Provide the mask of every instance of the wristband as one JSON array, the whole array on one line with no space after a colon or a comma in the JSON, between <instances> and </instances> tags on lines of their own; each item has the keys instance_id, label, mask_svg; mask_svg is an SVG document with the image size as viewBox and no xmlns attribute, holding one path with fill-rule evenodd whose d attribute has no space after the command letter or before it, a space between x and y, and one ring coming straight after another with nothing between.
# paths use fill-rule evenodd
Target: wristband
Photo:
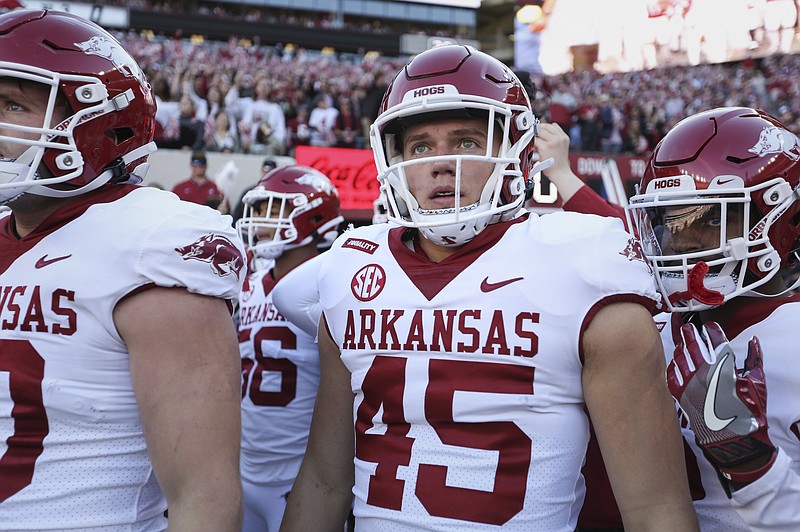
<instances>
[{"instance_id":1,"label":"wristband","mask_svg":"<svg viewBox=\"0 0 800 532\"><path fill-rule=\"evenodd\" d=\"M772 457L763 465L756 470L740 472L736 471L726 471L720 470L720 473L724 478L733 483L740 484L748 484L762 477L771 467L776 462L777 452L773 449Z\"/></svg>"}]
</instances>

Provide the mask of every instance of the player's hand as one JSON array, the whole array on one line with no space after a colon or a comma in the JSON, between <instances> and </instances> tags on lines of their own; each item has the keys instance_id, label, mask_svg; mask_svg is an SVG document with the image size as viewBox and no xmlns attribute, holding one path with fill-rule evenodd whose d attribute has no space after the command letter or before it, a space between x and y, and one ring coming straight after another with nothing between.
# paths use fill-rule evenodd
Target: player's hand
<instances>
[{"instance_id":1,"label":"player's hand","mask_svg":"<svg viewBox=\"0 0 800 532\"><path fill-rule=\"evenodd\" d=\"M539 154L541 161L551 157L555 159L556 165L565 165L568 170L569 166L569 149L570 139L566 132L563 131L561 127L556 124L540 122L538 132L534 142L534 147ZM554 169L546 171L547 174Z\"/></svg>"},{"instance_id":2,"label":"player's hand","mask_svg":"<svg viewBox=\"0 0 800 532\"><path fill-rule=\"evenodd\" d=\"M769 469L776 455L776 450L769 437L766 413L767 395L760 343L755 336L750 340L743 368L737 370L734 351L720 326L713 321L702 326L702 335L698 336L696 327L685 324L680 330L682 339L676 347L673 359L667 369L668 386L687 418L698 443L707 458L725 478L737 485L747 484L759 478Z\"/></svg>"}]
</instances>

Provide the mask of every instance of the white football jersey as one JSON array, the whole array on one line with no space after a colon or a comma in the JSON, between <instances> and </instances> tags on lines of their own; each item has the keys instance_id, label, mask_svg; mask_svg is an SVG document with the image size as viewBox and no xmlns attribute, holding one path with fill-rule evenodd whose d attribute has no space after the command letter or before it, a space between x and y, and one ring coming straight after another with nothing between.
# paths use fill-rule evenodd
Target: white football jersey
<instances>
[{"instance_id":1,"label":"white football jersey","mask_svg":"<svg viewBox=\"0 0 800 532\"><path fill-rule=\"evenodd\" d=\"M270 270L261 270L248 277L240 297L239 328L240 351L242 359L242 431L241 470L243 478L252 484L269 485L293 480L297 475L306 448L313 409L319 383L319 352L315 339L286 319L272 303L272 290L280 281L276 282ZM316 283L316 279L309 279L308 283Z\"/></svg>"},{"instance_id":2,"label":"white football jersey","mask_svg":"<svg viewBox=\"0 0 800 532\"><path fill-rule=\"evenodd\" d=\"M800 394L796 391L800 385L800 366L797 359L797 347L800 343L800 294L787 298L761 299L754 298L726 323L720 323L730 341L737 358L737 367L741 368L747 353L749 340L754 336L758 337L762 348L764 371L768 393L767 406L770 440L788 457L777 462L769 472L769 478L763 478L734 493L733 498L728 499L714 469L708 462L695 442L694 435L682 419L684 438L689 444L696 458L697 468L687 460L687 470L693 485L698 478L702 483L702 491L693 490L693 495L703 531L765 530L768 523L775 527L768 530L800 530L800 408ZM661 333L667 360L671 360L676 342L680 340L681 314L671 316L663 314L656 317L656 322L665 325ZM787 497L792 503L779 504L780 497ZM781 481L774 480L780 475Z\"/></svg>"},{"instance_id":3,"label":"white football jersey","mask_svg":"<svg viewBox=\"0 0 800 532\"><path fill-rule=\"evenodd\" d=\"M165 530L165 500L157 483L147 451L130 375L128 351L114 324L112 312L120 300L149 286L184 287L192 292L231 300L237 297L243 280L244 250L227 217L210 208L180 201L174 194L146 187L118 186L69 204L50 216L35 232L19 240L14 234L8 217L0 219L0 420L0 527L4 530Z\"/></svg>"},{"instance_id":4,"label":"white football jersey","mask_svg":"<svg viewBox=\"0 0 800 532\"><path fill-rule=\"evenodd\" d=\"M528 215L511 222L492 225L456 253L437 265L402 241L405 229L383 224L359 228L342 234L320 266L319 291L326 324L352 377L355 427L355 512L358 529L381 531L416 530L492 530L565 532L574 530L584 491L580 471L589 437L582 387L581 336L600 307L620 301L637 301L651 308L658 300L652 277L639 248L618 220L556 212L542 217Z\"/></svg>"}]
</instances>

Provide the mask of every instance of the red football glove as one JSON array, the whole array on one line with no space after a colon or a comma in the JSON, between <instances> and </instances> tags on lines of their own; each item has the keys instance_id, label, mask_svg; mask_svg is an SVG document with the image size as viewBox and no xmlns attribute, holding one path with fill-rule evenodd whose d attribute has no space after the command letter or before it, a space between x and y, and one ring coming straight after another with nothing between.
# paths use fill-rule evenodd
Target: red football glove
<instances>
[{"instance_id":1,"label":"red football glove","mask_svg":"<svg viewBox=\"0 0 800 532\"><path fill-rule=\"evenodd\" d=\"M667 370L668 386L688 420L697 442L707 458L727 480L740 484L746 484L760 478L770 467L776 456L776 450L768 435L766 411L767 396L760 344L755 336L749 341L746 360L742 369L737 371L734 353L726 336L717 323L709 322L702 326L702 337L698 338L694 325L683 325L681 329L682 340L676 347L673 359ZM764 455L771 455L764 464Z\"/></svg>"}]
</instances>

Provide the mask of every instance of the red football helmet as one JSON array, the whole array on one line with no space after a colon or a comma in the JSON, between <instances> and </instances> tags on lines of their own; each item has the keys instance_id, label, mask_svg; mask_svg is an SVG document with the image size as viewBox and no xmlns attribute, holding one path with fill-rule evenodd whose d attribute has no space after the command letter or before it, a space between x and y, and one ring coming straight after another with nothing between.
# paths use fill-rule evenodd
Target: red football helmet
<instances>
[{"instance_id":1,"label":"red football helmet","mask_svg":"<svg viewBox=\"0 0 800 532\"><path fill-rule=\"evenodd\" d=\"M638 190L627 209L629 221L642 242L646 257L655 270L658 284L670 311L695 311L714 307L740 294L756 295L755 289L768 281L787 263L794 260L800 232L800 203L798 199L800 180L800 139L775 118L758 109L731 107L702 112L680 121L653 150Z\"/></svg>"},{"instance_id":2,"label":"red football helmet","mask_svg":"<svg viewBox=\"0 0 800 532\"><path fill-rule=\"evenodd\" d=\"M249 250L257 257L265 259L276 259L286 250L303 246L318 241L318 247L329 246L338 235L338 226L344 220L340 213L340 202L337 190L325 175L310 167L291 165L277 168L265 174L253 189L247 192L243 198L244 208L243 216L237 223L237 229L243 241L247 243Z\"/></svg>"},{"instance_id":3,"label":"red football helmet","mask_svg":"<svg viewBox=\"0 0 800 532\"><path fill-rule=\"evenodd\" d=\"M67 197L87 192L109 181L135 180L134 173L141 178L146 170L146 157L156 148L152 142L155 120L155 102L141 69L115 38L94 23L69 13L44 10L16 10L0 15L0 81L17 84L23 89L31 82L42 84L49 93L43 124L31 126L0 122L0 146L23 146L25 152L13 158L6 153L0 153L0 203L8 202L25 192L52 197ZM65 106L67 116L61 120Z\"/></svg>"},{"instance_id":4,"label":"red football helmet","mask_svg":"<svg viewBox=\"0 0 800 532\"><path fill-rule=\"evenodd\" d=\"M467 242L492 222L513 217L523 204L532 161L533 139L538 130L538 120L534 117L524 86L510 69L498 60L469 46L447 45L425 51L413 58L395 77L388 88L370 133L381 189L386 195L389 220L404 226L418 228L431 240L441 245L460 245ZM406 125L437 116L478 118L486 119L489 139L487 151L482 155L444 156L440 158L456 162L455 207L447 209L422 210L409 190L406 173L408 167L426 161L419 158L404 162L398 141ZM494 163L494 169L484 188L479 201L472 205L460 205L461 163L467 159ZM499 151L493 154L493 139L498 130L502 136Z\"/></svg>"}]
</instances>

